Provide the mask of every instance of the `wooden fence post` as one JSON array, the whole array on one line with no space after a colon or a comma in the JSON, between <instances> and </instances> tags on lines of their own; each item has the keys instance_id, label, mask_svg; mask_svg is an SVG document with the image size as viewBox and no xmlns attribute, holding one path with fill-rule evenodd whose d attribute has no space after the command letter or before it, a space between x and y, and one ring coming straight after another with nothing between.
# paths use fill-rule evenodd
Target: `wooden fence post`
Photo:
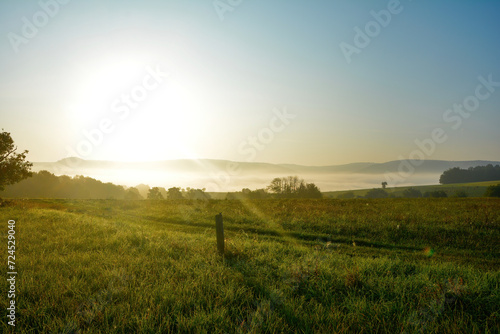
<instances>
[{"instance_id":1,"label":"wooden fence post","mask_svg":"<svg viewBox=\"0 0 500 334\"><path fill-rule=\"evenodd\" d=\"M224 237L223 220L222 213L216 215L216 228L217 244L218 252L222 255L224 255Z\"/></svg>"}]
</instances>

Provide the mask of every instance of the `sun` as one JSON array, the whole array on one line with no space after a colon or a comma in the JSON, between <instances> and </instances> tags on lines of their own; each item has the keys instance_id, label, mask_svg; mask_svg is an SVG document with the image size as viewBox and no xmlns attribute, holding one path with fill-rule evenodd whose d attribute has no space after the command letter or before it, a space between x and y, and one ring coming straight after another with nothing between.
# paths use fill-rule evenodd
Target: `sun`
<instances>
[{"instance_id":1,"label":"sun","mask_svg":"<svg viewBox=\"0 0 500 334\"><path fill-rule=\"evenodd\" d=\"M89 140L87 133L103 132L102 140L94 148L91 155L83 158L128 161L148 161L181 158L193 158L197 156L192 147L199 138L204 122L202 107L197 102L201 94L197 93L196 87L185 80L179 80L169 75L167 70L136 57L117 57L89 64L78 81L70 108L71 117L78 136L84 137L80 140ZM99 128L104 121L107 126L105 130Z\"/></svg>"},{"instance_id":2,"label":"sun","mask_svg":"<svg viewBox=\"0 0 500 334\"><path fill-rule=\"evenodd\" d=\"M84 124L91 123L110 112L110 106L111 102L125 92L129 86L133 84L144 70L144 63L139 57L121 57L103 59L86 64L82 64L78 69L78 73L75 77L74 89L74 93L72 97L71 106L72 117L74 121L80 124Z\"/></svg>"}]
</instances>

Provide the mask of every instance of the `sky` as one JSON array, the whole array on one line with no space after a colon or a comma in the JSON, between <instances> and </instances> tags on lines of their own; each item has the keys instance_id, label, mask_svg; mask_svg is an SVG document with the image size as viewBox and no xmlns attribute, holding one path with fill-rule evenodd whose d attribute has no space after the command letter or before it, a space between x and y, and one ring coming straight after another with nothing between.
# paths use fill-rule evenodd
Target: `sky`
<instances>
[{"instance_id":1,"label":"sky","mask_svg":"<svg viewBox=\"0 0 500 334\"><path fill-rule=\"evenodd\" d=\"M3 0L0 4L0 127L9 132L20 150L29 150L30 161L56 161L72 155L94 160L151 161L187 158L315 165L334 165L355 162L381 162L404 159L500 160L500 43L500 1L433 1L429 0L373 1L225 0L99 1L55 0L27 1Z\"/></svg>"}]
</instances>

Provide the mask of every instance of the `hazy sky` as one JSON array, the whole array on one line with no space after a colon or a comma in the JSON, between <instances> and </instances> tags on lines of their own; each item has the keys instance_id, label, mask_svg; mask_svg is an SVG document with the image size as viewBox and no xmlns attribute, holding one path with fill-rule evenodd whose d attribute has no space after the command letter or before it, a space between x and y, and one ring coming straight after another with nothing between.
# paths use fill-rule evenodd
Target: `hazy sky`
<instances>
[{"instance_id":1,"label":"hazy sky","mask_svg":"<svg viewBox=\"0 0 500 334\"><path fill-rule=\"evenodd\" d=\"M2 0L0 6L0 127L11 133L19 148L30 150L29 159L33 161L55 161L73 154L88 159L135 161L186 158L207 158L315 165L338 164L361 161L381 162L422 156L427 159L467 160L485 159L500 160L500 1L433 1L429 0L373 1L224 0L130 1L58 0L26 1Z\"/></svg>"}]
</instances>

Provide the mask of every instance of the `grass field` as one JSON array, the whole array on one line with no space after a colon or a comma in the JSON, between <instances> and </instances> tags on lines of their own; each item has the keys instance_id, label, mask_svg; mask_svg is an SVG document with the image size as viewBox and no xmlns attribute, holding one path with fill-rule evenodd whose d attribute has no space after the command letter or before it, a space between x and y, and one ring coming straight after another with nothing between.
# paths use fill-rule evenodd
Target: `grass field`
<instances>
[{"instance_id":1,"label":"grass field","mask_svg":"<svg viewBox=\"0 0 500 334\"><path fill-rule=\"evenodd\" d=\"M15 200L0 208L5 256L7 260L7 220L16 220L17 311L15 332L22 333L373 333L498 333L500 296L500 199L482 198L450 198L446 199L322 200L202 201ZM226 250L225 258L217 255L214 216L220 212L224 215ZM1 300L3 333L11 330L6 321L8 283L3 279L4 296Z\"/></svg>"},{"instance_id":2,"label":"grass field","mask_svg":"<svg viewBox=\"0 0 500 334\"><path fill-rule=\"evenodd\" d=\"M459 192L464 192L469 197L483 197L487 188L492 185L500 184L500 180L497 181L491 181L468 183L463 183L440 185L430 185L406 187L390 187L386 189L387 193L399 197L403 197L404 190L411 188L420 190L422 194L426 192L438 191L441 190L447 193L448 197L453 197ZM338 191L324 192L324 196L328 198L337 198L347 193L353 193L355 197L360 196L365 196L370 189L358 189L360 190Z\"/></svg>"}]
</instances>

